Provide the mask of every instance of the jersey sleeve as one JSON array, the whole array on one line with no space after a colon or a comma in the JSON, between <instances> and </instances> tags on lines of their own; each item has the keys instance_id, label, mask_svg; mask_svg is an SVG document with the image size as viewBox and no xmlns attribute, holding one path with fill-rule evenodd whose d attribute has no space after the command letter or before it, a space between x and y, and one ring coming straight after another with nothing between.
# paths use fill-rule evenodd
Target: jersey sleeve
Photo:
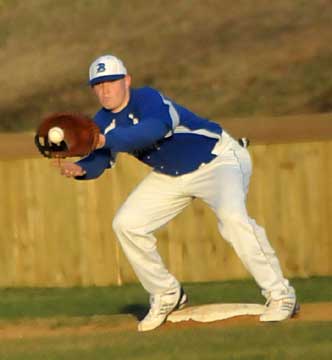
<instances>
[{"instance_id":1,"label":"jersey sleeve","mask_svg":"<svg viewBox=\"0 0 332 360\"><path fill-rule=\"evenodd\" d=\"M128 127L117 127L109 131L105 136L105 148L108 148L115 152L130 152L148 147L152 145L172 132L172 130L179 124L179 116L171 101L162 96L158 91L150 88L142 88L135 96L135 106L138 110L139 118L139 122L135 125Z\"/></svg>"},{"instance_id":2,"label":"jersey sleeve","mask_svg":"<svg viewBox=\"0 0 332 360\"><path fill-rule=\"evenodd\" d=\"M81 166L84 171L85 169L85 175L75 177L75 179L80 180L87 180L94 179L100 176L107 168L111 168L115 162L115 158L109 149L104 148L96 150L90 154L86 157L76 162L77 165Z\"/></svg>"}]
</instances>

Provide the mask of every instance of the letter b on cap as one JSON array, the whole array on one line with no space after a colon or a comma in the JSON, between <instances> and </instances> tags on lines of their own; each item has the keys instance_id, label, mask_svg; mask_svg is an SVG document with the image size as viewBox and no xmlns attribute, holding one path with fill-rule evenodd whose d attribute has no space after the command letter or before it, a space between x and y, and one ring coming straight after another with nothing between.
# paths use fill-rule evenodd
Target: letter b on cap
<instances>
[{"instance_id":1,"label":"letter b on cap","mask_svg":"<svg viewBox=\"0 0 332 360\"><path fill-rule=\"evenodd\" d=\"M97 73L100 73L105 71L106 69L105 63L98 63L97 66Z\"/></svg>"}]
</instances>

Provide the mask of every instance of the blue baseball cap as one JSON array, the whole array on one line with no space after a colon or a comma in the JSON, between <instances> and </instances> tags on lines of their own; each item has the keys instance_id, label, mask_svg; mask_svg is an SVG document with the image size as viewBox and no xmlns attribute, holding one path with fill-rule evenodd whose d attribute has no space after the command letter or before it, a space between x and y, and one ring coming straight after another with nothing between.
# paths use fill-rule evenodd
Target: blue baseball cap
<instances>
[{"instance_id":1,"label":"blue baseball cap","mask_svg":"<svg viewBox=\"0 0 332 360\"><path fill-rule=\"evenodd\" d=\"M124 65L122 61L116 57L112 55L104 55L99 57L90 65L89 72L89 84L92 86L99 83L106 81L117 80L123 78L127 75L127 70Z\"/></svg>"}]
</instances>

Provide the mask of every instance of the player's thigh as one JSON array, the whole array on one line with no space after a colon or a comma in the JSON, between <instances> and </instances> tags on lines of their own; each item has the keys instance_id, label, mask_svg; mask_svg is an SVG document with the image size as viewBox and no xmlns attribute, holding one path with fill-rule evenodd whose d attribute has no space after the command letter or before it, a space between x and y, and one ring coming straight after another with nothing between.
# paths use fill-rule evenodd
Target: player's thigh
<instances>
[{"instance_id":1,"label":"player's thigh","mask_svg":"<svg viewBox=\"0 0 332 360\"><path fill-rule=\"evenodd\" d=\"M152 172L136 187L128 197L117 213L114 220L116 222L125 222L127 227L138 227L143 228L147 231L153 231L166 223L184 209L192 199L188 196L184 196L179 185L178 179Z\"/></svg>"},{"instance_id":2,"label":"player's thigh","mask_svg":"<svg viewBox=\"0 0 332 360\"><path fill-rule=\"evenodd\" d=\"M251 161L247 150L238 149L240 150L230 150L218 159L218 165L212 170L211 177L211 183L209 188L202 198L216 213L219 218L226 216L247 216L246 203L246 199L251 172Z\"/></svg>"}]
</instances>

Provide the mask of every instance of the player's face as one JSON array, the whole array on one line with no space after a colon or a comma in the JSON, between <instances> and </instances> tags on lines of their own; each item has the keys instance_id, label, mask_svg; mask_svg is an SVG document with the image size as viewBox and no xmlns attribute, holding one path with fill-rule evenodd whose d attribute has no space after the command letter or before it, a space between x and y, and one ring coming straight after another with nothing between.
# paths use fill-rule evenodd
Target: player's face
<instances>
[{"instance_id":1,"label":"player's face","mask_svg":"<svg viewBox=\"0 0 332 360\"><path fill-rule=\"evenodd\" d=\"M101 105L105 108L110 110L114 112L118 112L122 110L128 103L130 94L130 86L131 80L129 75L127 75L123 78L118 80L112 81L107 81L97 84L93 86L93 90L97 97Z\"/></svg>"}]
</instances>

